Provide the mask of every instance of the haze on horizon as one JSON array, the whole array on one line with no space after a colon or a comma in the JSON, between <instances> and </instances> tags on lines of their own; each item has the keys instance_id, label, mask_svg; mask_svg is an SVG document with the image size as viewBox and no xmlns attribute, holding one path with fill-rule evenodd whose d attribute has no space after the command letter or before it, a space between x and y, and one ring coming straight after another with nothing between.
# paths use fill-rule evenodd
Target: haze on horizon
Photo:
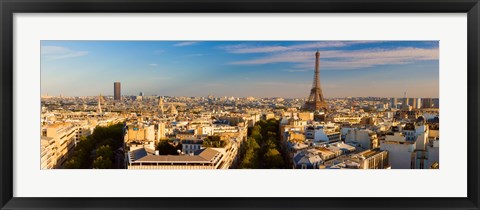
<instances>
[{"instance_id":1,"label":"haze on horizon","mask_svg":"<svg viewBox=\"0 0 480 210\"><path fill-rule=\"evenodd\" d=\"M428 97L437 98L439 94L439 41L41 41L41 95L84 96L113 95L113 83L117 81L121 82L122 95L137 95L142 91L145 95L174 96L202 96L267 97L301 98L308 97L312 85L316 50L320 50L320 79L325 98L356 97L374 96L379 97L403 97L405 90L408 97Z\"/></svg>"}]
</instances>

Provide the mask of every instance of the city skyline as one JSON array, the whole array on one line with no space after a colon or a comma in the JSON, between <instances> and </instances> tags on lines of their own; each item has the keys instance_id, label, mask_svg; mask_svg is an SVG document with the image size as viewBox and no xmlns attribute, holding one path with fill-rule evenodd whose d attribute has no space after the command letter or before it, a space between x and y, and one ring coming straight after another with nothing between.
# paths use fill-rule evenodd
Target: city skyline
<instances>
[{"instance_id":1,"label":"city skyline","mask_svg":"<svg viewBox=\"0 0 480 210\"><path fill-rule=\"evenodd\" d=\"M277 97L292 98L306 98L311 87L314 68L316 50L320 50L320 75L322 87L326 98L356 97L403 97L405 90L408 97L425 97L438 98L439 90L438 41L264 41L258 42L242 41L101 41L41 41L41 94L71 96L113 95L112 82L121 82L123 95L138 95L140 91L148 95L175 96L205 96L209 95L222 96L247 97L251 96L259 98Z\"/></svg>"}]
</instances>

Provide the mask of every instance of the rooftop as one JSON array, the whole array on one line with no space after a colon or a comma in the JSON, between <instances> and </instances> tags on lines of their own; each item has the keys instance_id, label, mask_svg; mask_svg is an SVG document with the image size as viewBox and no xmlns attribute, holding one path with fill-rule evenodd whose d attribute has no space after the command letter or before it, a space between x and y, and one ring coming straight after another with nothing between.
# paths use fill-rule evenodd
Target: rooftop
<instances>
[{"instance_id":1,"label":"rooftop","mask_svg":"<svg viewBox=\"0 0 480 210\"><path fill-rule=\"evenodd\" d=\"M369 150L367 150L357 153L357 155L362 156L366 158L372 157L373 156L384 151L376 149L371 150L373 149Z\"/></svg>"},{"instance_id":2,"label":"rooftop","mask_svg":"<svg viewBox=\"0 0 480 210\"><path fill-rule=\"evenodd\" d=\"M210 163L214 162L215 158L219 156L222 153L212 148L205 149L199 153L201 154L195 155L148 155L145 149L143 148L129 152L130 162L141 163Z\"/></svg>"}]
</instances>

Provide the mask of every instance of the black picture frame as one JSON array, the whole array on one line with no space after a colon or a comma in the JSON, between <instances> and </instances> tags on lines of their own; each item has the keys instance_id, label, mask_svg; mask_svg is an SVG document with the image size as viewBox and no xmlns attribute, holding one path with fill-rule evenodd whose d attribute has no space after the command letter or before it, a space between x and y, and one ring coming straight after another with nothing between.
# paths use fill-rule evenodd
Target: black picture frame
<instances>
[{"instance_id":1,"label":"black picture frame","mask_svg":"<svg viewBox=\"0 0 480 210\"><path fill-rule=\"evenodd\" d=\"M0 99L1 97L0 128L0 187L1 191L0 202L1 209L68 209L72 208L81 209L357 209L387 208L398 209L479 209L479 146L478 142L480 129L478 124L479 114L479 62L480 58L479 47L479 22L480 6L478 0L410 0L406 1L390 0L298 0L253 0L249 1L193 0L80 0L0 0L1 16L1 52L0 63L2 68L1 72ZM274 198L270 197L260 198L40 198L13 197L13 182L15 178L13 174L13 111L16 107L13 103L13 18L14 13L158 13L201 13L205 12L214 13L277 13L281 12L294 13L468 13L468 123L468 182L467 197L463 198L359 198Z\"/></svg>"}]
</instances>

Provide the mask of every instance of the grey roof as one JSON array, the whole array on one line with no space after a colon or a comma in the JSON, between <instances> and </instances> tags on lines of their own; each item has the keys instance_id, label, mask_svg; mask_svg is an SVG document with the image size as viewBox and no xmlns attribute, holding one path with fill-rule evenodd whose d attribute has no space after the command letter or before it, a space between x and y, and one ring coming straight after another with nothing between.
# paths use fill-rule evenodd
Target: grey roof
<instances>
[{"instance_id":1,"label":"grey roof","mask_svg":"<svg viewBox=\"0 0 480 210\"><path fill-rule=\"evenodd\" d=\"M213 149L209 148L206 149L197 156L199 156L204 159L207 160L211 161L211 160L220 152Z\"/></svg>"},{"instance_id":2,"label":"grey roof","mask_svg":"<svg viewBox=\"0 0 480 210\"><path fill-rule=\"evenodd\" d=\"M323 161L321 157L318 154L311 151L304 151L297 153L294 158L294 162L298 165L301 164L305 164L309 166L313 166L315 164Z\"/></svg>"},{"instance_id":3,"label":"grey roof","mask_svg":"<svg viewBox=\"0 0 480 210\"><path fill-rule=\"evenodd\" d=\"M198 156L191 156L187 155L183 156L171 155L148 155L139 159L135 160L135 162L205 162L205 159L202 158Z\"/></svg>"},{"instance_id":4,"label":"grey roof","mask_svg":"<svg viewBox=\"0 0 480 210\"><path fill-rule=\"evenodd\" d=\"M139 149L136 150L132 151L131 150L132 158L135 160L137 160L146 156L147 156L147 153L145 149L143 148Z\"/></svg>"},{"instance_id":5,"label":"grey roof","mask_svg":"<svg viewBox=\"0 0 480 210\"><path fill-rule=\"evenodd\" d=\"M182 140L181 143L184 144L203 144L203 140L199 139L193 140L189 139L191 140Z\"/></svg>"},{"instance_id":6,"label":"grey roof","mask_svg":"<svg viewBox=\"0 0 480 210\"><path fill-rule=\"evenodd\" d=\"M132 162L148 162L153 163L151 162L174 163L180 163L195 162L208 163L212 162L215 157L220 152L216 150L208 148L203 150L202 151L199 155L147 155L147 154L144 148L133 151L132 150L133 158Z\"/></svg>"},{"instance_id":7,"label":"grey roof","mask_svg":"<svg viewBox=\"0 0 480 210\"><path fill-rule=\"evenodd\" d=\"M194 155L198 155L204 151L205 149L206 148L202 149L196 150L194 152Z\"/></svg>"}]
</instances>

